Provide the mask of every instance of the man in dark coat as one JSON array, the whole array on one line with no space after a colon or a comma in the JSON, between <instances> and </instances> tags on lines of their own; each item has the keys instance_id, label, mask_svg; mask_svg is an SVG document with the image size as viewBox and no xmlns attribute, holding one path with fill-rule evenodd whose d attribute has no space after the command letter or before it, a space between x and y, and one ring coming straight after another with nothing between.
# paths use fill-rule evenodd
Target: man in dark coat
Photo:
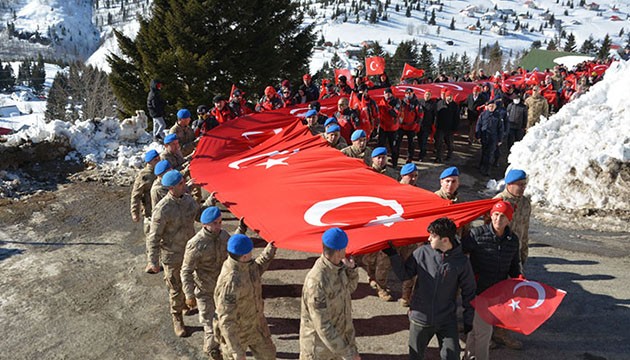
<instances>
[{"instance_id":1,"label":"man in dark coat","mask_svg":"<svg viewBox=\"0 0 630 360\"><path fill-rule=\"evenodd\" d=\"M166 128L166 124L164 119L166 102L161 95L162 84L159 80L155 79L150 82L150 90L147 99L147 106L149 115L153 121L153 134L154 140L159 141L164 139Z\"/></svg>"}]
</instances>

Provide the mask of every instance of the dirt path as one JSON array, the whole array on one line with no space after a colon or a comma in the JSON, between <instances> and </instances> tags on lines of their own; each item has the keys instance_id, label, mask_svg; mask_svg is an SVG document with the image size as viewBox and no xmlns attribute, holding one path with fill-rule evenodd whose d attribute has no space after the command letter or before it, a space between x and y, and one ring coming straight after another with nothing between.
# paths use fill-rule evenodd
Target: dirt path
<instances>
[{"instance_id":1,"label":"dirt path","mask_svg":"<svg viewBox=\"0 0 630 360\"><path fill-rule=\"evenodd\" d=\"M194 333L186 339L175 338L169 316L166 288L160 276L142 273L145 264L144 239L140 225L131 222L129 214L129 188L94 182L69 181L55 191L39 193L26 200L0 202L0 339L0 359L202 359L202 331L196 316L186 317L186 323ZM630 352L628 337L630 330L630 249L628 233L599 233L591 231L570 231L534 221L531 233L531 260L527 266L527 277L566 290L568 294L556 314L538 330L528 337L516 336L525 343L525 350L516 351L500 348L491 352L492 359L628 359ZM266 312L280 359L298 359L299 307L302 281L318 255L279 250L270 270L263 277ZM396 303L382 303L367 283L367 278L362 271L359 287L353 296L353 309L358 345L364 359L407 359L407 327L406 310ZM465 201L483 197L478 191L486 181L474 174L474 158L460 140L456 163L463 172L461 194ZM421 164L421 186L435 190L439 173L446 165ZM433 342L427 359L438 359L437 343ZM224 213L230 231L236 223L229 213ZM401 285L392 277L392 288L397 291Z\"/></svg>"}]
</instances>

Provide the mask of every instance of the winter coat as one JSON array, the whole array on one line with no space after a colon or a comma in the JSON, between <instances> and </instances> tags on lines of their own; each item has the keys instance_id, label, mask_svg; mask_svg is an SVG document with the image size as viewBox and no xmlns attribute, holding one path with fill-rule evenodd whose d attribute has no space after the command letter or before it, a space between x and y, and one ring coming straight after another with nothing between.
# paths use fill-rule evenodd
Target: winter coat
<instances>
[{"instance_id":1,"label":"winter coat","mask_svg":"<svg viewBox=\"0 0 630 360\"><path fill-rule=\"evenodd\" d=\"M388 102L384 97L379 103L378 106L380 114L380 122L379 127L384 131L392 132L398 130L400 125L399 117L400 115L400 107L401 109L400 100L392 96Z\"/></svg>"},{"instance_id":2,"label":"winter coat","mask_svg":"<svg viewBox=\"0 0 630 360\"><path fill-rule=\"evenodd\" d=\"M187 162L186 161L181 153L176 153L170 152L165 149L160 155L161 160L168 160L170 164L172 169L178 170L182 170L183 165Z\"/></svg>"},{"instance_id":3,"label":"winter coat","mask_svg":"<svg viewBox=\"0 0 630 360\"><path fill-rule=\"evenodd\" d=\"M367 145L363 151L358 150L354 145L350 145L340 151L345 155L352 158L362 159L367 166L371 167L372 163L372 159L371 157L372 149L369 147Z\"/></svg>"},{"instance_id":4,"label":"winter coat","mask_svg":"<svg viewBox=\"0 0 630 360\"><path fill-rule=\"evenodd\" d=\"M477 278L477 294L479 294L495 284L510 277L514 278L521 275L519 248L519 239L507 226L503 235L499 237L495 234L491 222L471 229L470 234L462 240L463 251L470 255L470 260L474 273Z\"/></svg>"},{"instance_id":5,"label":"winter coat","mask_svg":"<svg viewBox=\"0 0 630 360\"><path fill-rule=\"evenodd\" d=\"M154 174L154 166L147 163L143 169L136 175L132 189L130 205L130 210L133 218L141 219L142 217L151 218L152 208L150 192L152 184L156 177Z\"/></svg>"},{"instance_id":6,"label":"winter coat","mask_svg":"<svg viewBox=\"0 0 630 360\"><path fill-rule=\"evenodd\" d=\"M451 132L457 131L459 124L459 107L456 103L452 101L448 103L444 100L440 100L437 105L436 130Z\"/></svg>"},{"instance_id":7,"label":"winter coat","mask_svg":"<svg viewBox=\"0 0 630 360\"><path fill-rule=\"evenodd\" d=\"M468 259L463 253L462 248L458 242L454 240L452 249L445 252L432 248L429 243L418 247L404 263L398 253L393 254L390 258L394 272L401 281L409 280L416 276L414 290L411 299L409 316L411 320L423 325L438 326L456 322L457 298L457 290L461 288L462 302L464 309L464 323L472 325L474 311L469 302L475 297L476 286L472 268Z\"/></svg>"},{"instance_id":8,"label":"winter coat","mask_svg":"<svg viewBox=\"0 0 630 360\"><path fill-rule=\"evenodd\" d=\"M349 108L345 108L343 112L336 111L333 116L337 119L340 127L340 131L341 137L345 139L348 144L351 138L351 134L358 128L360 124L360 120L357 112Z\"/></svg>"},{"instance_id":9,"label":"winter coat","mask_svg":"<svg viewBox=\"0 0 630 360\"><path fill-rule=\"evenodd\" d=\"M181 126L180 124L176 124L170 128L169 133L172 134L176 134L179 143L181 147L182 155L186 156L193 152L195 149L196 144L195 143L196 137L193 129L188 126Z\"/></svg>"},{"instance_id":10,"label":"winter coat","mask_svg":"<svg viewBox=\"0 0 630 360\"><path fill-rule=\"evenodd\" d=\"M216 315L213 325L215 336L221 347L228 352L223 355L231 358L244 357L249 344L257 344L260 337L272 338L264 314L264 304L262 296L262 289L261 276L267 269L276 252L276 248L269 243L262 253L254 260L244 263L228 257L223 264L215 287L214 298L216 306Z\"/></svg>"},{"instance_id":11,"label":"winter coat","mask_svg":"<svg viewBox=\"0 0 630 360\"><path fill-rule=\"evenodd\" d=\"M423 115L421 123L421 130L424 132L430 133L435 123L437 112L437 104L435 100L431 99L427 101L423 99L419 100L419 104L422 109Z\"/></svg>"},{"instance_id":12,"label":"winter coat","mask_svg":"<svg viewBox=\"0 0 630 360\"><path fill-rule=\"evenodd\" d=\"M498 110L493 111L485 110L480 116L476 126L476 133L478 137L484 139L488 141L493 141L498 142L502 139L504 132L503 121Z\"/></svg>"},{"instance_id":13,"label":"winter coat","mask_svg":"<svg viewBox=\"0 0 630 360\"><path fill-rule=\"evenodd\" d=\"M306 102L310 102L313 101L318 100L320 96L320 92L317 86L312 82L309 86L304 85L305 87L304 91L306 96Z\"/></svg>"},{"instance_id":14,"label":"winter coat","mask_svg":"<svg viewBox=\"0 0 630 360\"><path fill-rule=\"evenodd\" d=\"M180 198L176 198L169 192L156 206L153 210L151 228L147 241L147 252L149 263L155 266L159 265L158 253L161 254L161 263L166 264L182 264L186 243L195 233L194 226L194 222L199 210L199 206L190 194L185 194Z\"/></svg>"},{"instance_id":15,"label":"winter coat","mask_svg":"<svg viewBox=\"0 0 630 360\"><path fill-rule=\"evenodd\" d=\"M407 131L418 132L420 129L420 121L422 117L422 111L419 105L418 99L414 95L411 99L407 100L406 98L401 101L400 114L401 119L402 117L402 122L400 126L402 130Z\"/></svg>"},{"instance_id":16,"label":"winter coat","mask_svg":"<svg viewBox=\"0 0 630 360\"><path fill-rule=\"evenodd\" d=\"M229 106L225 106L221 109L219 109L215 107L211 110L211 115L215 118L219 124L229 121L235 118L236 117L235 112L234 114Z\"/></svg>"},{"instance_id":17,"label":"winter coat","mask_svg":"<svg viewBox=\"0 0 630 360\"><path fill-rule=\"evenodd\" d=\"M185 295L187 299L195 298L197 294L203 294L207 296L213 297L217 279L220 273L223 262L228 258L227 247L227 242L230 236L224 229L219 232L213 232L206 228L202 228L187 242L181 271L182 287Z\"/></svg>"},{"instance_id":18,"label":"winter coat","mask_svg":"<svg viewBox=\"0 0 630 360\"><path fill-rule=\"evenodd\" d=\"M518 237L521 243L527 246L529 237L528 235L532 208L531 207L531 200L529 196L516 197L510 193L507 189L505 189L494 197L496 199L500 198L512 204L514 211L513 218L510 224L511 231ZM528 251L522 246L521 252Z\"/></svg>"},{"instance_id":19,"label":"winter coat","mask_svg":"<svg viewBox=\"0 0 630 360\"><path fill-rule=\"evenodd\" d=\"M511 102L507 107L507 115L509 127L511 129L525 129L527 125L527 112L528 114L527 107L522 103L516 104Z\"/></svg>"},{"instance_id":20,"label":"winter coat","mask_svg":"<svg viewBox=\"0 0 630 360\"><path fill-rule=\"evenodd\" d=\"M532 95L525 100L525 104L528 108L527 123L527 128L530 128L540 121L541 115L547 117L549 116L549 105L546 99L541 95Z\"/></svg>"},{"instance_id":21,"label":"winter coat","mask_svg":"<svg viewBox=\"0 0 630 360\"><path fill-rule=\"evenodd\" d=\"M398 181L398 172L394 169L388 166L385 166L385 167L381 169L377 168L373 163L372 166L372 170L373 170L378 173L389 177L397 181Z\"/></svg>"},{"instance_id":22,"label":"winter coat","mask_svg":"<svg viewBox=\"0 0 630 360\"><path fill-rule=\"evenodd\" d=\"M469 94L466 99L465 104L467 111L467 116L469 121L476 122L479 116L481 111L481 107L485 104L487 100L480 92L476 98L472 95L474 94Z\"/></svg>"},{"instance_id":23,"label":"winter coat","mask_svg":"<svg viewBox=\"0 0 630 360\"><path fill-rule=\"evenodd\" d=\"M358 285L359 276L357 270L332 264L323 254L315 263L313 267L308 273L304 282L302 293L300 331L299 341L300 347L300 359L305 360L334 359L350 359L358 353L355 338L355 332L352 320L351 294L355 291Z\"/></svg>"},{"instance_id":24,"label":"winter coat","mask_svg":"<svg viewBox=\"0 0 630 360\"><path fill-rule=\"evenodd\" d=\"M156 177L152 184L150 191L151 203L153 209L158 204L160 200L164 198L168 192L168 187L163 186L161 183L161 179Z\"/></svg>"},{"instance_id":25,"label":"winter coat","mask_svg":"<svg viewBox=\"0 0 630 360\"><path fill-rule=\"evenodd\" d=\"M152 118L163 118L165 110L166 102L161 95L161 90L157 89L157 85L161 82L157 80L152 80L150 84L150 90L147 99L147 105L149 116Z\"/></svg>"}]
</instances>

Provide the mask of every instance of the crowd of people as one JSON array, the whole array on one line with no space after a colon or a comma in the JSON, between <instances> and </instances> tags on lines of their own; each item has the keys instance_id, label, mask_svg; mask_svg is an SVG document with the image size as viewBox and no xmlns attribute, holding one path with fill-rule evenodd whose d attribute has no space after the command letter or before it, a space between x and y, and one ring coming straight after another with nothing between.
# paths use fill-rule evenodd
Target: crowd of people
<instances>
[{"instance_id":1,"label":"crowd of people","mask_svg":"<svg viewBox=\"0 0 630 360\"><path fill-rule=\"evenodd\" d=\"M426 161L431 143L435 163L452 160L454 134L460 130L460 120L466 119L469 146L481 141L480 172L487 176L492 165L496 166L504 143L508 149L543 117L577 96L599 79L592 73L574 78L559 66L542 82L507 82L502 74L489 79L480 71L469 80L481 80L468 97L457 102L447 89L435 97L427 90L419 99L412 88L407 88L400 99L395 96L386 74L374 83L365 81L367 77L355 76L351 84L342 76L336 84L324 83L320 90L306 73L298 90L292 91L290 81L283 82L279 88L267 87L262 98L254 105L246 101L241 89L233 89L229 97L218 95L213 98L214 107L199 105L194 123L189 109L179 109L176 124L166 133L164 117L165 102L160 96L161 82L153 80L147 103L154 125L154 137L165 145L162 153L152 150L145 154L146 166L136 175L131 194L131 217L134 222L143 222L146 239L147 274L162 273L169 292L169 301L175 335L182 337L188 335L183 317L197 311L204 330L203 351L213 359L245 359L248 349L256 359L275 359L276 349L264 316L261 277L275 256L276 249L272 240L257 258L252 256L253 242L247 235L245 220L241 218L233 236L223 229L221 211L212 192L204 201L201 189L190 177L188 166L199 138L215 127L248 113L266 111L296 104L308 104L309 109L301 120L314 136L320 136L331 146L347 156L360 159L375 172L392 178L406 186L415 186L419 171L415 161ZM322 254L304 280L300 316L300 359L360 359L352 318L351 295L358 283L357 266L364 269L377 296L384 301L393 301L394 297L388 285L388 275L392 270L402 283L401 306L409 308L409 359L422 359L431 337L438 336L441 359L461 359L460 335L466 334L464 359L487 360L491 346L496 343L518 350L523 345L505 330L486 323L469 304L474 297L500 281L522 275L527 264L531 203L524 193L527 183L527 173L513 168L505 177L506 186L480 227L464 225L459 228L448 218L436 219L427 229L430 235L426 243L396 247L392 245L382 251L351 257L345 256L349 236L340 228L330 228L322 234ZM440 174L437 196L457 204L460 172L452 165ZM322 113L319 100L337 97L337 110L331 117ZM407 159L399 165L402 139L407 141ZM378 102L371 98L368 90L382 88L383 96ZM464 308L462 319L456 317L458 305ZM370 139L376 140L374 149L367 145ZM449 80L445 74L436 81Z\"/></svg>"}]
</instances>

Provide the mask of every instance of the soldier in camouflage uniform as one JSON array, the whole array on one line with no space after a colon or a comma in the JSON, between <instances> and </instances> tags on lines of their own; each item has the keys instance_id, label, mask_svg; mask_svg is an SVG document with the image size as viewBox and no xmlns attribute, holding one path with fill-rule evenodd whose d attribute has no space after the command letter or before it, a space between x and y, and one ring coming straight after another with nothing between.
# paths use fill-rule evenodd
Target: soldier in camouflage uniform
<instances>
[{"instance_id":1,"label":"soldier in camouflage uniform","mask_svg":"<svg viewBox=\"0 0 630 360\"><path fill-rule=\"evenodd\" d=\"M177 123L170 129L169 134L176 134L178 140L181 147L181 152L184 157L188 156L195 150L196 142L196 138L194 132L194 130L190 127L191 115L190 111L186 109L180 109L177 113Z\"/></svg>"},{"instance_id":2,"label":"soldier in camouflage uniform","mask_svg":"<svg viewBox=\"0 0 630 360\"><path fill-rule=\"evenodd\" d=\"M359 278L354 261L346 258L346 249L348 242L348 238L345 232L338 228L332 228L323 233L323 253L306 276L302 293L300 332L300 360L361 360L355 341L355 332L352 320L351 294L357 287Z\"/></svg>"},{"instance_id":3,"label":"soldier in camouflage uniform","mask_svg":"<svg viewBox=\"0 0 630 360\"><path fill-rule=\"evenodd\" d=\"M352 145L349 146L341 150L342 153L347 156L353 158L363 159L366 165L370 167L371 165L371 157L372 149L367 146L367 139L366 134L364 130L355 130L351 136Z\"/></svg>"},{"instance_id":4,"label":"soldier in camouflage uniform","mask_svg":"<svg viewBox=\"0 0 630 360\"><path fill-rule=\"evenodd\" d=\"M397 181L398 176L397 172L392 168L387 166L387 148L383 147L378 147L373 150L371 154L372 160L372 169L376 172L387 176Z\"/></svg>"},{"instance_id":5,"label":"soldier in camouflage uniform","mask_svg":"<svg viewBox=\"0 0 630 360\"><path fill-rule=\"evenodd\" d=\"M276 252L276 247L270 242L261 254L254 260L252 257L253 241L243 234L235 234L230 237L227 247L228 257L223 264L214 293L214 299L216 306L216 314L213 326L216 338L220 345L224 360L245 360L247 348L251 350L255 359L264 360L276 360L276 349L271 338L271 334L264 316L264 306L262 295L261 275L268 267Z\"/></svg>"},{"instance_id":6,"label":"soldier in camouflage uniform","mask_svg":"<svg viewBox=\"0 0 630 360\"><path fill-rule=\"evenodd\" d=\"M326 131L322 135L329 145L334 148L338 150L342 150L348 146L344 138L340 134L340 127L336 123L326 127Z\"/></svg>"},{"instance_id":7,"label":"soldier in camouflage uniform","mask_svg":"<svg viewBox=\"0 0 630 360\"><path fill-rule=\"evenodd\" d=\"M162 185L162 176L172 168L168 160L162 160L155 166L154 173L156 177L151 187L150 193L152 206L155 207L160 200L165 197L168 192L168 188Z\"/></svg>"},{"instance_id":8,"label":"soldier in camouflage uniform","mask_svg":"<svg viewBox=\"0 0 630 360\"><path fill-rule=\"evenodd\" d=\"M181 271L182 286L186 299L187 306L192 309L198 306L200 322L204 329L204 340L203 351L215 359L219 359L219 346L214 337L212 323L215 311L214 294L216 284L223 262L228 258L227 245L229 234L222 227L221 211L217 207L213 206L207 208L202 212L200 220L203 228L187 243ZM237 232L242 234L246 232L246 228L241 218Z\"/></svg>"},{"instance_id":9,"label":"soldier in camouflage uniform","mask_svg":"<svg viewBox=\"0 0 630 360\"><path fill-rule=\"evenodd\" d=\"M418 173L417 166L413 163L407 163L402 167L400 172L401 178L400 183L415 186L417 181ZM415 282L415 278L402 281L400 303L402 307L409 307L411 297L413 290L413 286ZM395 247L403 261L404 261L412 255L413 251L419 246L416 243L398 247Z\"/></svg>"},{"instance_id":10,"label":"soldier in camouflage uniform","mask_svg":"<svg viewBox=\"0 0 630 360\"><path fill-rule=\"evenodd\" d=\"M525 104L528 110L527 117L527 130L533 126L540 121L540 116L542 115L548 118L549 114L549 105L545 97L541 96L541 90L539 86L534 86L532 90L532 95L525 100Z\"/></svg>"},{"instance_id":11,"label":"soldier in camouflage uniform","mask_svg":"<svg viewBox=\"0 0 630 360\"><path fill-rule=\"evenodd\" d=\"M449 167L442 172L440 176L440 189L434 193L443 199L449 200L453 203L458 203L460 202L457 196L458 194L457 190L458 190L460 183L459 177L460 173L457 167ZM457 228L457 235L459 239L461 239L466 236L467 236L470 230L471 226L470 224L466 224Z\"/></svg>"},{"instance_id":12,"label":"soldier in camouflage uniform","mask_svg":"<svg viewBox=\"0 0 630 360\"><path fill-rule=\"evenodd\" d=\"M511 231L517 235L520 241L520 253L521 267L525 265L528 255L528 244L529 238L528 236L531 212L531 201L529 197L523 195L527 185L527 178L526 174L523 170L511 169L505 177L506 188L500 193L493 198L500 198L510 203L514 209L513 219L510 224Z\"/></svg>"},{"instance_id":13,"label":"soldier in camouflage uniform","mask_svg":"<svg viewBox=\"0 0 630 360\"><path fill-rule=\"evenodd\" d=\"M152 206L150 192L151 186L156 176L154 174L154 168L159 160L159 155L156 150L150 150L145 155L144 159L146 164L144 168L137 174L132 187L130 206L131 215L133 222L139 222L141 218L144 219L143 224L143 228L145 236L149 234Z\"/></svg>"},{"instance_id":14,"label":"soldier in camouflage uniform","mask_svg":"<svg viewBox=\"0 0 630 360\"><path fill-rule=\"evenodd\" d=\"M194 225L195 218L198 216L199 206L187 191L187 187L182 175L177 170L171 170L164 175L161 183L169 189L168 193L156 206L153 210L150 235L147 240L148 246L148 262L147 271L159 272L160 256L164 269L164 278L169 290L169 299L175 334L180 337L186 336L186 330L183 320L182 312L186 307L180 274L186 243L195 234Z\"/></svg>"},{"instance_id":15,"label":"soldier in camouflage uniform","mask_svg":"<svg viewBox=\"0 0 630 360\"><path fill-rule=\"evenodd\" d=\"M180 145L176 134L170 134L165 137L164 141L164 145L165 149L160 155L162 160L168 160L172 168L176 170L182 171L186 163L186 160L182 154Z\"/></svg>"}]
</instances>

